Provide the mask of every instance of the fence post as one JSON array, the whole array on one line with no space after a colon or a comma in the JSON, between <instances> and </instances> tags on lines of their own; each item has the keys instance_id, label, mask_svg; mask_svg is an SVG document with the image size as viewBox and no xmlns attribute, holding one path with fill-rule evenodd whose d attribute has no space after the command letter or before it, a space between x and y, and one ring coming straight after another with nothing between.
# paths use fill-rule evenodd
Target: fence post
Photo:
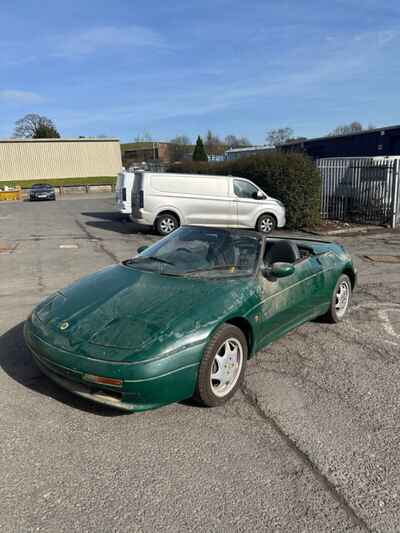
<instances>
[{"instance_id":1,"label":"fence post","mask_svg":"<svg viewBox=\"0 0 400 533\"><path fill-rule=\"evenodd\" d=\"M393 171L392 169L393 175L392 185L391 204L391 211L392 215L391 220L391 228L395 230L397 223L397 218L400 213L397 211L400 210L400 195L399 172L399 161L397 158L393 163Z\"/></svg>"}]
</instances>

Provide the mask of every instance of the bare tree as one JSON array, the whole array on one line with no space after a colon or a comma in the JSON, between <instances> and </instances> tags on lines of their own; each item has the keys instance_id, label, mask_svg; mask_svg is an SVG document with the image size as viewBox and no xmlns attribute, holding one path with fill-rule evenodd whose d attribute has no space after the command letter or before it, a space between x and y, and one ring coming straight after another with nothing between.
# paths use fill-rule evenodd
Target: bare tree
<instances>
[{"instance_id":1,"label":"bare tree","mask_svg":"<svg viewBox=\"0 0 400 533\"><path fill-rule=\"evenodd\" d=\"M360 132L364 129L361 123L357 121L353 121L352 123L346 125L346 124L338 126L327 135L331 136L337 136Z\"/></svg>"},{"instance_id":2,"label":"bare tree","mask_svg":"<svg viewBox=\"0 0 400 533\"><path fill-rule=\"evenodd\" d=\"M22 118L16 121L15 128L14 137L21 138L60 138L60 135L56 128L55 124L47 117L32 113L26 115Z\"/></svg>"},{"instance_id":3,"label":"bare tree","mask_svg":"<svg viewBox=\"0 0 400 533\"><path fill-rule=\"evenodd\" d=\"M251 146L251 144L248 138L243 136L242 137L238 137L234 135L230 134L225 137L224 141L227 146L231 148L237 148Z\"/></svg>"},{"instance_id":4,"label":"bare tree","mask_svg":"<svg viewBox=\"0 0 400 533\"><path fill-rule=\"evenodd\" d=\"M213 134L211 130L208 130L204 144L207 152L209 154L219 154L224 152L225 148L224 144L223 143L217 135Z\"/></svg>"},{"instance_id":5,"label":"bare tree","mask_svg":"<svg viewBox=\"0 0 400 533\"><path fill-rule=\"evenodd\" d=\"M182 161L183 159L190 158L192 154L193 149L189 138L185 135L177 135L176 137L170 140L170 145L169 149L170 155L170 161Z\"/></svg>"},{"instance_id":6,"label":"bare tree","mask_svg":"<svg viewBox=\"0 0 400 533\"><path fill-rule=\"evenodd\" d=\"M272 146L277 147L292 139L294 134L292 129L289 127L274 129L268 131L266 138L267 143Z\"/></svg>"},{"instance_id":7,"label":"bare tree","mask_svg":"<svg viewBox=\"0 0 400 533\"><path fill-rule=\"evenodd\" d=\"M148 132L146 131L141 134L136 135L136 136L133 141L134 142L150 142L153 140L151 134Z\"/></svg>"}]
</instances>

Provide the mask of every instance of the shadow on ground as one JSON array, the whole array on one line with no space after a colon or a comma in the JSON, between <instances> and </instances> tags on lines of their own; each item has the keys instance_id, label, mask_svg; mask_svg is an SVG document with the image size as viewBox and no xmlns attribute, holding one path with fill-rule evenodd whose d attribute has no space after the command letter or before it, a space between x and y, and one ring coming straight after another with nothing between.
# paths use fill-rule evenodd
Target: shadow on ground
<instances>
[{"instance_id":1,"label":"shadow on ground","mask_svg":"<svg viewBox=\"0 0 400 533\"><path fill-rule=\"evenodd\" d=\"M83 212L81 213L82 215L87 217L100 219L109 221L122 222L125 220L129 220L127 215L124 215L119 212L115 211L108 212L106 211L102 211L98 212Z\"/></svg>"},{"instance_id":2,"label":"shadow on ground","mask_svg":"<svg viewBox=\"0 0 400 533\"><path fill-rule=\"evenodd\" d=\"M23 321L12 328L0 337L0 365L6 374L19 383L28 388L40 394L54 399L74 408L96 415L108 417L120 416L127 413L104 406L96 404L74 395L58 386L45 376L41 372L34 362L32 356L25 343L23 336Z\"/></svg>"},{"instance_id":3,"label":"shadow on ground","mask_svg":"<svg viewBox=\"0 0 400 533\"><path fill-rule=\"evenodd\" d=\"M156 235L153 226L148 226L136 224L129 220L127 216L114 211L112 212L82 212L81 214L86 217L98 219L99 220L94 220L84 221L87 226L96 228L117 233L128 234L143 234Z\"/></svg>"}]
</instances>

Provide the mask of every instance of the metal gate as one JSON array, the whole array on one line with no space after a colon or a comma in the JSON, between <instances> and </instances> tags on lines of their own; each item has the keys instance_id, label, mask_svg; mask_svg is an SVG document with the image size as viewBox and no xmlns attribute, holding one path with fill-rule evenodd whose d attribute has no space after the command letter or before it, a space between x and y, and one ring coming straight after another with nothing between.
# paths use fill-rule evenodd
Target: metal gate
<instances>
[{"instance_id":1,"label":"metal gate","mask_svg":"<svg viewBox=\"0 0 400 533\"><path fill-rule=\"evenodd\" d=\"M366 224L388 224L394 228L398 222L400 205L399 176L399 158L330 158L315 161L322 175L321 200L321 218Z\"/></svg>"}]
</instances>

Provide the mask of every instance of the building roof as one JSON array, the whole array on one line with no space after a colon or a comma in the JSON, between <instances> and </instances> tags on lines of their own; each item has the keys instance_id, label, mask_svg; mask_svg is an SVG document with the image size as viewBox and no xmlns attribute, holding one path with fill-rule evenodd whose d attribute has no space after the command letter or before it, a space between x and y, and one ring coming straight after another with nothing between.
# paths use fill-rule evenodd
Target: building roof
<instances>
[{"instance_id":1,"label":"building roof","mask_svg":"<svg viewBox=\"0 0 400 533\"><path fill-rule=\"evenodd\" d=\"M130 150L134 150L153 149L153 148L158 146L159 145L167 145L171 144L170 142L160 141L138 141L140 142L125 143L121 143L121 147L124 149Z\"/></svg>"},{"instance_id":2,"label":"building roof","mask_svg":"<svg viewBox=\"0 0 400 533\"><path fill-rule=\"evenodd\" d=\"M249 151L259 151L274 150L274 146L262 145L254 145L256 146L252 146L240 148L231 148L226 150L226 153L237 153Z\"/></svg>"},{"instance_id":3,"label":"building roof","mask_svg":"<svg viewBox=\"0 0 400 533\"><path fill-rule=\"evenodd\" d=\"M61 143L64 142L119 142L119 138L46 138L42 139L24 138L11 138L7 139L0 139L0 143L36 143L57 142Z\"/></svg>"},{"instance_id":4,"label":"building roof","mask_svg":"<svg viewBox=\"0 0 400 533\"><path fill-rule=\"evenodd\" d=\"M306 139L292 140L285 143L281 146L287 146L304 143L312 141L321 141L331 139L343 138L352 136L356 136L365 135L378 132L392 130L396 129L400 129L400 125L391 126L369 129L357 132L352 132L344 134L336 135L327 135L319 137Z\"/></svg>"}]
</instances>

